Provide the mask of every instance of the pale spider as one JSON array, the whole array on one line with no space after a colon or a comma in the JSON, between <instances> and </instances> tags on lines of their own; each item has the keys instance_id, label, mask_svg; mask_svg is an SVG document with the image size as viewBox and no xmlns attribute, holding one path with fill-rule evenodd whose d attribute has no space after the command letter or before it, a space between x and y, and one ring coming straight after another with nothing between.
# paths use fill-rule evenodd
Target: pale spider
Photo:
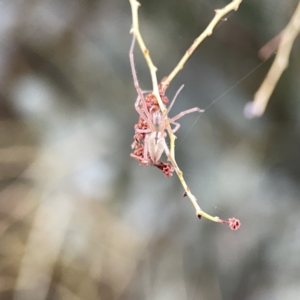
<instances>
[{"instance_id":1,"label":"pale spider","mask_svg":"<svg viewBox=\"0 0 300 300\"><path fill-rule=\"evenodd\" d=\"M146 101L143 94L150 93L146 91L142 91L139 85L135 68L134 59L134 53L135 37L133 34L133 38L129 54L130 61L133 77L135 87L137 91L138 95L137 99L135 103L135 108L143 120L147 122L148 128L144 129L135 129L135 132L145 134L144 142L143 159L143 163L157 165L162 154L163 154L164 150L168 158L170 158L170 152L165 140L166 136L165 130L175 133L179 128L181 124L174 122L187 114L198 111L199 112L205 112L197 107L189 109L180 113L173 118L169 118L168 114L172 107L178 95L184 86L182 85L176 93L173 99L166 112L167 113L162 114L160 110L152 112L148 110ZM176 126L172 129L169 129L168 124L172 124ZM149 153L152 163L150 163L148 158Z\"/></svg>"}]
</instances>

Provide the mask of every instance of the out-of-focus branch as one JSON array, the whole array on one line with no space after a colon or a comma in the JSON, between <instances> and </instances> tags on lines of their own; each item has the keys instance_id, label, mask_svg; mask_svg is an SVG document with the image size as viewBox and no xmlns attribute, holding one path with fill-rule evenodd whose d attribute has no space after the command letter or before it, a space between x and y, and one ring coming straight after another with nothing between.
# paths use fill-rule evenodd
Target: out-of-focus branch
<instances>
[{"instance_id":1,"label":"out-of-focus branch","mask_svg":"<svg viewBox=\"0 0 300 300\"><path fill-rule=\"evenodd\" d=\"M284 70L287 68L290 54L294 41L300 31L300 0L295 12L290 21L282 33L277 55L265 79L256 93L253 102L247 103L244 110L244 113L247 118L259 117L263 114L265 110L270 97L274 90Z\"/></svg>"},{"instance_id":2,"label":"out-of-focus branch","mask_svg":"<svg viewBox=\"0 0 300 300\"><path fill-rule=\"evenodd\" d=\"M273 38L269 41L259 50L258 55L259 58L264 61L269 59L278 49L282 36L282 32L281 32L278 34Z\"/></svg>"}]
</instances>

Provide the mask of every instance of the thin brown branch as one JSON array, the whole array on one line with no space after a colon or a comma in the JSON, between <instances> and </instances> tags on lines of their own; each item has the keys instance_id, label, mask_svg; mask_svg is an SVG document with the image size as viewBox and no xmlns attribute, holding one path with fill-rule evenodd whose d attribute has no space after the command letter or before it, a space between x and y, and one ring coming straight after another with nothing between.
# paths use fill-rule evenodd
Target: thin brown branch
<instances>
[{"instance_id":1,"label":"thin brown branch","mask_svg":"<svg viewBox=\"0 0 300 300\"><path fill-rule=\"evenodd\" d=\"M226 14L233 10L237 10L242 1L243 0L234 0L229 4L221 9L216 9L215 11L215 15L214 17L207 27L193 43L190 47L186 52L172 72L162 81L162 89L165 90L169 85L174 78L180 71L184 66L186 62L195 50L201 43L204 39L212 34L213 30L220 20L223 19Z\"/></svg>"},{"instance_id":2,"label":"thin brown branch","mask_svg":"<svg viewBox=\"0 0 300 300\"><path fill-rule=\"evenodd\" d=\"M130 33L134 34L144 56L151 74L153 89L153 94L157 100L162 114L167 113L167 109L163 103L160 94L163 94L171 81L175 76L183 67L188 58L190 57L193 52L204 39L206 37L212 34L213 29L220 20L225 15L232 10L237 10L242 0L234 0L228 5L222 9L216 11L216 15L204 32L198 37L171 74L161 82L160 86L158 86L156 74L157 69L154 65L150 56L149 51L146 47L139 29L138 12L138 7L141 5L135 0L129 0L132 12L132 27ZM181 183L185 191L185 195L188 196L195 209L197 218L203 217L215 222L222 223L228 225L233 230L240 228L240 221L233 218L226 221L223 220L218 217L213 217L202 210L197 202L196 198L192 193L187 184L183 176L183 172L179 168L175 159L175 141L176 137L171 130L170 124L167 124L166 128L168 132L170 140L170 154L168 155L168 159L174 168ZM139 158L138 156L134 158Z\"/></svg>"},{"instance_id":3,"label":"thin brown branch","mask_svg":"<svg viewBox=\"0 0 300 300\"><path fill-rule=\"evenodd\" d=\"M135 0L129 0L131 6L132 14L132 27L130 31L130 33L134 34L146 61L151 74L153 93L157 99L162 113L166 113L166 108L161 99L158 86L156 73L157 69L153 63L151 58L150 55L149 51L146 46L139 29L138 10L140 3Z\"/></svg>"}]
</instances>

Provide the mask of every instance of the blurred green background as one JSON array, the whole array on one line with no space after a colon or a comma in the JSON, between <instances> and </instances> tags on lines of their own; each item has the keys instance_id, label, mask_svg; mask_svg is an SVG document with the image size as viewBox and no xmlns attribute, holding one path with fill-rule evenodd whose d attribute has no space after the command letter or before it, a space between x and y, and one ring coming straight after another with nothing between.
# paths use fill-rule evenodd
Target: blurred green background
<instances>
[{"instance_id":1,"label":"blurred green background","mask_svg":"<svg viewBox=\"0 0 300 300\"><path fill-rule=\"evenodd\" d=\"M192 114L180 119L181 127L177 133L176 158L192 191L205 211L222 218L235 217L241 220L242 225L239 231L231 231L228 227L205 220L198 220L188 199L182 197L183 190L176 175L168 179L156 168L139 166L130 156L132 139L138 115L134 108L136 96L128 56L130 44L131 11L128 1L92 0L1 0L0 5L0 246L0 299L57 300L131 299L178 300L192 299L231 300L263 300L300 299L300 153L300 45L298 37L292 50L289 67L281 79L262 118L248 121L243 114L243 106L251 100L270 67L274 56L262 64L257 52L286 26L297 5L297 0L244 0L238 11L229 14L227 22L220 22L212 36L205 40L172 83L166 94L171 98L181 84L186 84L169 116L195 106L206 109L203 115ZM158 79L169 74L186 50L214 16L214 9L224 7L230 1L218 0L141 0L140 28L158 71ZM151 79L141 51L136 46L135 57L138 76L143 89L151 90Z\"/></svg>"}]
</instances>

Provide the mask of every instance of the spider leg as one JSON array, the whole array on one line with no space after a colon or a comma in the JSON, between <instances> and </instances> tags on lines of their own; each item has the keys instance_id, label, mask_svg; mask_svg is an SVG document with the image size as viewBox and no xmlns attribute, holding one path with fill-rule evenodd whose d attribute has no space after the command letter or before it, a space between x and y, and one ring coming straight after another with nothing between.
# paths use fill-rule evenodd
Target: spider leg
<instances>
[{"instance_id":1,"label":"spider leg","mask_svg":"<svg viewBox=\"0 0 300 300\"><path fill-rule=\"evenodd\" d=\"M170 119L169 118L169 123L172 123L177 120L184 116L184 115L189 114L193 112L197 112L198 111L200 113L205 111L201 109L200 109L197 107L193 108L192 108L182 112Z\"/></svg>"},{"instance_id":2,"label":"spider leg","mask_svg":"<svg viewBox=\"0 0 300 300\"><path fill-rule=\"evenodd\" d=\"M149 116L147 116L147 114L143 112L139 105L140 100L140 96L138 96L136 101L135 104L135 108L136 110L145 121L148 120Z\"/></svg>"},{"instance_id":3,"label":"spider leg","mask_svg":"<svg viewBox=\"0 0 300 300\"><path fill-rule=\"evenodd\" d=\"M173 165L175 165L174 161L170 154L170 151L168 147L166 142L164 142L164 150L167 157L169 161L171 161Z\"/></svg>"},{"instance_id":4,"label":"spider leg","mask_svg":"<svg viewBox=\"0 0 300 300\"><path fill-rule=\"evenodd\" d=\"M135 103L135 107L139 107L139 104L141 100L140 96L138 96Z\"/></svg>"},{"instance_id":5,"label":"spider leg","mask_svg":"<svg viewBox=\"0 0 300 300\"><path fill-rule=\"evenodd\" d=\"M167 115L170 111L173 105L174 104L177 97L181 91L183 89L184 85L181 85L181 86L176 93L172 100L172 101L169 106L167 110L167 114L166 112Z\"/></svg>"},{"instance_id":6,"label":"spider leg","mask_svg":"<svg viewBox=\"0 0 300 300\"><path fill-rule=\"evenodd\" d=\"M170 151L166 143L164 143L164 150L166 154L166 155L169 159L170 155Z\"/></svg>"},{"instance_id":7,"label":"spider leg","mask_svg":"<svg viewBox=\"0 0 300 300\"><path fill-rule=\"evenodd\" d=\"M148 133L145 137L144 144L144 152L143 154L144 162L150 164L148 157L148 145L149 135Z\"/></svg>"},{"instance_id":8,"label":"spider leg","mask_svg":"<svg viewBox=\"0 0 300 300\"><path fill-rule=\"evenodd\" d=\"M141 101L141 100L140 96L138 96L135 103L135 108L138 107L139 107L139 105ZM141 91L142 94L148 94L152 92L153 91Z\"/></svg>"},{"instance_id":9,"label":"spider leg","mask_svg":"<svg viewBox=\"0 0 300 300\"><path fill-rule=\"evenodd\" d=\"M140 96L138 96L135 103L135 107L138 106L141 100ZM141 91L142 94L148 94L152 92L153 91Z\"/></svg>"},{"instance_id":10,"label":"spider leg","mask_svg":"<svg viewBox=\"0 0 300 300\"><path fill-rule=\"evenodd\" d=\"M140 133L149 133L152 131L149 129L135 129L135 132Z\"/></svg>"},{"instance_id":11,"label":"spider leg","mask_svg":"<svg viewBox=\"0 0 300 300\"><path fill-rule=\"evenodd\" d=\"M135 41L136 39L134 34L133 33L133 38L129 54L131 68L133 76L134 84L138 94L138 97L136 101L135 106L136 109L139 113L145 120L150 119L151 119L151 116L147 109L147 107L143 94L147 92L148 91L142 91L140 87L138 82L137 75L135 67L134 58L134 49ZM139 102L142 101L143 111L144 109L144 113L142 116L141 113L141 109L140 111L136 108L139 106ZM146 116L148 117L144 118L145 114Z\"/></svg>"},{"instance_id":12,"label":"spider leg","mask_svg":"<svg viewBox=\"0 0 300 300\"><path fill-rule=\"evenodd\" d=\"M179 128L180 128L181 124L174 122L170 122L174 125L176 126L170 131L174 134Z\"/></svg>"},{"instance_id":13,"label":"spider leg","mask_svg":"<svg viewBox=\"0 0 300 300\"><path fill-rule=\"evenodd\" d=\"M133 52L134 52L135 39L135 35L133 35L133 38L129 54L130 63L133 76L134 84L135 87L140 98L142 99L143 97L142 91L139 85L135 68Z\"/></svg>"}]
</instances>

